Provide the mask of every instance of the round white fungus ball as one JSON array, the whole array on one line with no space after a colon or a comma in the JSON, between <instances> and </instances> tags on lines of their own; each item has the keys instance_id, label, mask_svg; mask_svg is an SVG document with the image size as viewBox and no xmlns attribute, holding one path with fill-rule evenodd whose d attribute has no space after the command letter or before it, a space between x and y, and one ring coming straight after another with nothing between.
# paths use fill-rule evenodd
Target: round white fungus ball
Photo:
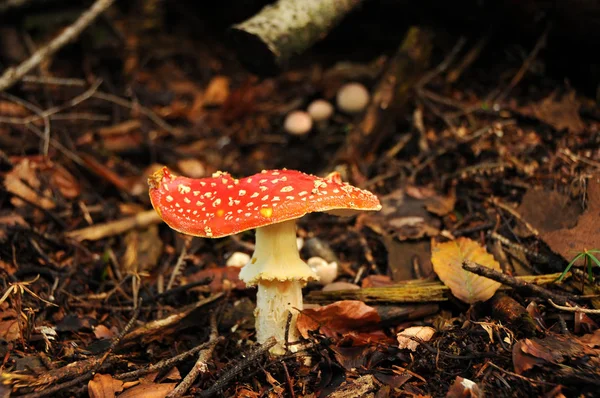
<instances>
[{"instance_id":1,"label":"round white fungus ball","mask_svg":"<svg viewBox=\"0 0 600 398\"><path fill-rule=\"evenodd\" d=\"M241 252L235 252L227 259L226 264L226 266L241 267L245 265L249 262L251 258L248 254Z\"/></svg>"},{"instance_id":2,"label":"round white fungus ball","mask_svg":"<svg viewBox=\"0 0 600 398\"><path fill-rule=\"evenodd\" d=\"M370 95L365 86L360 83L347 83L341 87L337 93L336 100L338 108L343 112L351 114L363 112L370 100Z\"/></svg>"},{"instance_id":3,"label":"round white fungus ball","mask_svg":"<svg viewBox=\"0 0 600 398\"><path fill-rule=\"evenodd\" d=\"M312 257L307 260L307 263L316 274L319 278L319 283L322 285L327 285L333 282L337 278L338 270L338 264L335 262L329 263L322 258L318 257Z\"/></svg>"},{"instance_id":4,"label":"round white fungus ball","mask_svg":"<svg viewBox=\"0 0 600 398\"><path fill-rule=\"evenodd\" d=\"M312 124L313 122L311 116L307 112L301 111L293 111L286 116L284 123L284 130L288 133L294 135L303 135L308 133L312 128Z\"/></svg>"},{"instance_id":5,"label":"round white fungus ball","mask_svg":"<svg viewBox=\"0 0 600 398\"><path fill-rule=\"evenodd\" d=\"M332 116L333 112L333 107L328 101L321 99L317 99L309 104L307 108L308 113L314 121L319 122L327 120Z\"/></svg>"}]
</instances>

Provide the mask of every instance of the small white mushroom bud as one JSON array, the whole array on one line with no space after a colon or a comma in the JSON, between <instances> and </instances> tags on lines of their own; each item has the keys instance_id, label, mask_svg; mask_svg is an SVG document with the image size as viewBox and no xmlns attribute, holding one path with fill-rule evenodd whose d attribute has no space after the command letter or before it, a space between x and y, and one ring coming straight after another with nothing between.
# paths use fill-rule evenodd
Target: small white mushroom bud
<instances>
[{"instance_id":1,"label":"small white mushroom bud","mask_svg":"<svg viewBox=\"0 0 600 398\"><path fill-rule=\"evenodd\" d=\"M227 259L226 264L226 266L241 267L245 265L250 262L250 257L248 254L241 252L235 252Z\"/></svg>"},{"instance_id":2,"label":"small white mushroom bud","mask_svg":"<svg viewBox=\"0 0 600 398\"><path fill-rule=\"evenodd\" d=\"M313 122L311 116L307 112L303 111L293 111L286 116L284 123L284 130L288 133L294 135L304 135L308 133L312 128Z\"/></svg>"},{"instance_id":3,"label":"small white mushroom bud","mask_svg":"<svg viewBox=\"0 0 600 398\"><path fill-rule=\"evenodd\" d=\"M334 110L332 105L328 101L321 99L317 99L309 104L307 108L308 113L315 122L320 122L328 120L332 115Z\"/></svg>"},{"instance_id":4,"label":"small white mushroom bud","mask_svg":"<svg viewBox=\"0 0 600 398\"><path fill-rule=\"evenodd\" d=\"M336 262L329 263L322 258L318 257L312 257L307 260L307 263L316 274L319 278L319 283L323 285L327 285L333 282L337 278L338 270L338 266Z\"/></svg>"},{"instance_id":5,"label":"small white mushroom bud","mask_svg":"<svg viewBox=\"0 0 600 398\"><path fill-rule=\"evenodd\" d=\"M343 112L351 114L363 112L370 100L370 95L365 86L360 83L347 83L341 87L337 93L336 100L338 108Z\"/></svg>"}]
</instances>

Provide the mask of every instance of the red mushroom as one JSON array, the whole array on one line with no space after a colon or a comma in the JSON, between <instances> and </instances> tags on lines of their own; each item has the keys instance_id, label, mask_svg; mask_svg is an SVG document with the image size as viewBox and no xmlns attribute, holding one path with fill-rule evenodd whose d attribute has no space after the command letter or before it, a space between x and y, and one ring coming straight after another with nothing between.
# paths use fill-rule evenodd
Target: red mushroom
<instances>
[{"instance_id":1,"label":"red mushroom","mask_svg":"<svg viewBox=\"0 0 600 398\"><path fill-rule=\"evenodd\" d=\"M299 338L295 322L298 312L302 307L302 287L310 280L316 280L317 276L305 262L300 259L296 241L295 220L310 212L327 212L338 215L351 215L364 210L381 210L381 205L374 194L342 182L339 173L332 173L324 179L293 170L271 170L241 179L234 179L228 173L219 172L208 178L194 179L173 175L164 167L149 178L151 203L162 218L172 229L189 235L212 238L223 237L256 228L256 244L252 259L241 269L240 278L248 285L258 285L256 316L257 341L261 343L274 335L279 343L272 352L278 354L284 353L285 335L288 313L292 312L292 322L289 329L288 341L295 341Z\"/></svg>"}]
</instances>

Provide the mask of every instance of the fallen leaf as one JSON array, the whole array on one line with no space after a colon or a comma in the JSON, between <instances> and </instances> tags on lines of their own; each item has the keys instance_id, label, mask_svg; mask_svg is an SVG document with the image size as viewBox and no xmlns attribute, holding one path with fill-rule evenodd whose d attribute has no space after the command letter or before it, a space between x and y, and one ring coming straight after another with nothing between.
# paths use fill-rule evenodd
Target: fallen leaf
<instances>
[{"instance_id":1,"label":"fallen leaf","mask_svg":"<svg viewBox=\"0 0 600 398\"><path fill-rule=\"evenodd\" d=\"M446 398L480 398L484 396L483 392L479 386L474 382L468 379L457 376L455 380L449 389L447 393Z\"/></svg>"},{"instance_id":2,"label":"fallen leaf","mask_svg":"<svg viewBox=\"0 0 600 398\"><path fill-rule=\"evenodd\" d=\"M245 283L239 279L240 267L217 267L213 268L209 268L195 273L187 277L189 283L203 280L208 278L212 279L209 285L210 291L214 293L222 292L224 290L236 289L241 290L246 288Z\"/></svg>"},{"instance_id":3,"label":"fallen leaf","mask_svg":"<svg viewBox=\"0 0 600 398\"><path fill-rule=\"evenodd\" d=\"M52 173L50 177L50 184L58 189L64 198L69 199L75 199L80 195L81 191L81 186L76 179L67 169L62 166L58 164L52 164L51 169Z\"/></svg>"},{"instance_id":4,"label":"fallen leaf","mask_svg":"<svg viewBox=\"0 0 600 398\"><path fill-rule=\"evenodd\" d=\"M420 343L410 338L415 337L425 342L429 341L435 333L435 329L431 327L427 326L413 326L415 327L410 327L403 330L397 334L397 340L399 344L399 349L408 349L414 352L417 348Z\"/></svg>"},{"instance_id":5,"label":"fallen leaf","mask_svg":"<svg viewBox=\"0 0 600 398\"><path fill-rule=\"evenodd\" d=\"M426 240L412 241L399 241L393 237L385 236L382 239L387 252L388 265L393 281L397 282L415 279L429 276L433 271L431 260L431 246L430 242Z\"/></svg>"},{"instance_id":6,"label":"fallen leaf","mask_svg":"<svg viewBox=\"0 0 600 398\"><path fill-rule=\"evenodd\" d=\"M93 379L88 382L88 393L90 398L111 398L115 397L117 392L121 392L123 389L123 382L119 380L113 379L112 376L103 374L95 374Z\"/></svg>"},{"instance_id":7,"label":"fallen leaf","mask_svg":"<svg viewBox=\"0 0 600 398\"><path fill-rule=\"evenodd\" d=\"M127 390L118 396L121 398L165 398L175 387L177 383L163 383L159 384L155 383L144 383L136 386L132 388Z\"/></svg>"},{"instance_id":8,"label":"fallen leaf","mask_svg":"<svg viewBox=\"0 0 600 398\"><path fill-rule=\"evenodd\" d=\"M342 367L349 371L360 368L364 368L367 363L369 355L375 351L376 347L372 345L362 345L360 346L353 346L345 347L333 346L331 347L337 360Z\"/></svg>"},{"instance_id":9,"label":"fallen leaf","mask_svg":"<svg viewBox=\"0 0 600 398\"><path fill-rule=\"evenodd\" d=\"M546 364L556 365L565 363L567 361L575 361L579 358L589 357L596 362L599 360L600 350L590 347L587 342L585 343L575 336L553 335L548 335L544 338L536 338L519 340L513 347L512 358L513 356L513 365L516 373L522 374L536 366L542 366Z\"/></svg>"},{"instance_id":10,"label":"fallen leaf","mask_svg":"<svg viewBox=\"0 0 600 398\"><path fill-rule=\"evenodd\" d=\"M94 328L94 334L97 339L110 339L114 337L115 333L105 326L103 325L99 325L95 327Z\"/></svg>"},{"instance_id":11,"label":"fallen leaf","mask_svg":"<svg viewBox=\"0 0 600 398\"><path fill-rule=\"evenodd\" d=\"M443 243L432 242L432 253L431 260L435 272L443 283L450 288L454 296L467 303L471 304L480 301L485 301L492 297L501 284L492 280L464 270L462 267L464 261L470 261L496 270L500 270L500 264L485 249L476 242L467 238L461 237L456 240Z\"/></svg>"},{"instance_id":12,"label":"fallen leaf","mask_svg":"<svg viewBox=\"0 0 600 398\"><path fill-rule=\"evenodd\" d=\"M228 77L224 76L215 76L209 83L206 89L204 96L204 106L218 106L224 104L229 96L230 92L230 82Z\"/></svg>"},{"instance_id":13,"label":"fallen leaf","mask_svg":"<svg viewBox=\"0 0 600 398\"><path fill-rule=\"evenodd\" d=\"M375 308L371 307L360 301L346 300L340 301L324 306L316 308L303 310L298 316L297 327L303 337L308 338L308 332L317 330L329 337L333 337L340 333L371 326L371 327L379 323L380 318Z\"/></svg>"},{"instance_id":14,"label":"fallen leaf","mask_svg":"<svg viewBox=\"0 0 600 398\"><path fill-rule=\"evenodd\" d=\"M518 109L519 112L525 115L534 117L558 130L566 129L571 133L580 133L585 129L585 125L579 114L579 110L581 105L576 96L575 91L572 90L565 94L559 99L557 99L559 93L555 92L538 102Z\"/></svg>"},{"instance_id":15,"label":"fallen leaf","mask_svg":"<svg viewBox=\"0 0 600 398\"><path fill-rule=\"evenodd\" d=\"M568 261L585 249L600 249L600 224L598 221L598 214L600 214L600 173L590 177L587 183L587 209L578 217L576 225L572 228L563 228L541 234L541 238L545 241L552 251L560 255Z\"/></svg>"},{"instance_id":16,"label":"fallen leaf","mask_svg":"<svg viewBox=\"0 0 600 398\"><path fill-rule=\"evenodd\" d=\"M13 309L7 309L3 310L0 310L0 338L4 339L5 341L10 342L16 340L20 337L20 328L18 323L17 314Z\"/></svg>"},{"instance_id":17,"label":"fallen leaf","mask_svg":"<svg viewBox=\"0 0 600 398\"><path fill-rule=\"evenodd\" d=\"M528 189L524 196L517 210L521 217L535 228L542 234L561 229L574 227L577 222L577 218L581 213L580 207L566 196L554 191L534 189ZM519 235L525 237L532 235L531 231L518 223L516 230ZM554 216L548 217L549 213Z\"/></svg>"},{"instance_id":18,"label":"fallen leaf","mask_svg":"<svg viewBox=\"0 0 600 398\"><path fill-rule=\"evenodd\" d=\"M44 209L51 209L56 206L54 202L51 198L51 193L48 189L40 193L41 183L38 177L38 165L34 162L24 157L5 177L4 183L6 190ZM10 202L17 207L22 207L26 205L19 197L13 197Z\"/></svg>"}]
</instances>

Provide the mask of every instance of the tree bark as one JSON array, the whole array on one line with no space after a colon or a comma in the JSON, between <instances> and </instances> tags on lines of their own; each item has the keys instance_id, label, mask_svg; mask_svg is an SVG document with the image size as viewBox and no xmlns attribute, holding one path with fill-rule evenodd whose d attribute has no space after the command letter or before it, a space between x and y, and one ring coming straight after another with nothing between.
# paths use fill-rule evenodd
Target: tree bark
<instances>
[{"instance_id":1,"label":"tree bark","mask_svg":"<svg viewBox=\"0 0 600 398\"><path fill-rule=\"evenodd\" d=\"M261 74L269 74L276 73L293 55L301 53L317 41L322 39L340 20L364 0L280 0L276 3L265 7L256 15L232 28L231 35L240 60L249 70Z\"/></svg>"}]
</instances>

